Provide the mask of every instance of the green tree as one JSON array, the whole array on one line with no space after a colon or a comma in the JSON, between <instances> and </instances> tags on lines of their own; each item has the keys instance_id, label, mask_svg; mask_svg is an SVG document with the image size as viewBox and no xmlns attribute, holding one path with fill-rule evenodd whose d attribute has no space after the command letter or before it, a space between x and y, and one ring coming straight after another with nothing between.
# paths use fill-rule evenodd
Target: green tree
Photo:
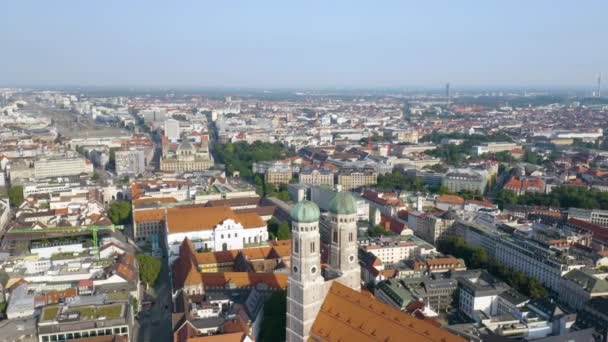
<instances>
[{"instance_id":1,"label":"green tree","mask_svg":"<svg viewBox=\"0 0 608 342\"><path fill-rule=\"evenodd\" d=\"M477 247L478 248L473 248L473 250L471 254L470 263L469 267L474 268L480 268L485 266L488 262L488 257L487 253L484 249Z\"/></svg>"},{"instance_id":2,"label":"green tree","mask_svg":"<svg viewBox=\"0 0 608 342\"><path fill-rule=\"evenodd\" d=\"M282 222L284 223L279 224L278 228L277 235L278 240L287 240L291 238L291 232L290 225L286 222Z\"/></svg>"},{"instance_id":3,"label":"green tree","mask_svg":"<svg viewBox=\"0 0 608 342\"><path fill-rule=\"evenodd\" d=\"M148 286L154 286L157 280L161 270L161 262L158 258L144 254L138 254L137 258L139 266L139 271L140 279Z\"/></svg>"},{"instance_id":4,"label":"green tree","mask_svg":"<svg viewBox=\"0 0 608 342\"><path fill-rule=\"evenodd\" d=\"M108 212L108 216L114 224L127 224L130 222L131 214L131 201L113 201L110 205Z\"/></svg>"},{"instance_id":5,"label":"green tree","mask_svg":"<svg viewBox=\"0 0 608 342\"><path fill-rule=\"evenodd\" d=\"M100 176L97 172L94 172L91 178L92 181L96 181L99 180Z\"/></svg>"},{"instance_id":6,"label":"green tree","mask_svg":"<svg viewBox=\"0 0 608 342\"><path fill-rule=\"evenodd\" d=\"M14 207L18 207L23 203L24 199L23 190L23 186L19 185L17 185L11 187L8 192L9 201L10 205Z\"/></svg>"},{"instance_id":7,"label":"green tree","mask_svg":"<svg viewBox=\"0 0 608 342\"><path fill-rule=\"evenodd\" d=\"M267 230L269 234L270 239L273 239L278 238L278 232L280 224L278 220L273 216L267 223Z\"/></svg>"},{"instance_id":8,"label":"green tree","mask_svg":"<svg viewBox=\"0 0 608 342\"><path fill-rule=\"evenodd\" d=\"M542 286L542 285L537 279L531 278L530 279L528 283L528 290L526 294L530 296L533 299L543 298L547 296L548 294L546 288Z\"/></svg>"},{"instance_id":9,"label":"green tree","mask_svg":"<svg viewBox=\"0 0 608 342\"><path fill-rule=\"evenodd\" d=\"M526 149L522 157L522 161L526 162L527 163L539 165L542 164L543 158L541 155L528 149Z\"/></svg>"},{"instance_id":10,"label":"green tree","mask_svg":"<svg viewBox=\"0 0 608 342\"><path fill-rule=\"evenodd\" d=\"M254 176L252 170L252 166L254 162L282 159L288 157L293 156L295 152L284 145L280 143L271 143L256 141L251 144L244 142L220 144L214 145L214 151L218 161L226 165L226 171L231 174L235 171L239 171L242 177L252 180Z\"/></svg>"},{"instance_id":11,"label":"green tree","mask_svg":"<svg viewBox=\"0 0 608 342\"><path fill-rule=\"evenodd\" d=\"M379 225L375 226L370 228L369 227L367 233L369 237L370 237L391 236L396 234L392 230L387 230L383 227Z\"/></svg>"}]
</instances>

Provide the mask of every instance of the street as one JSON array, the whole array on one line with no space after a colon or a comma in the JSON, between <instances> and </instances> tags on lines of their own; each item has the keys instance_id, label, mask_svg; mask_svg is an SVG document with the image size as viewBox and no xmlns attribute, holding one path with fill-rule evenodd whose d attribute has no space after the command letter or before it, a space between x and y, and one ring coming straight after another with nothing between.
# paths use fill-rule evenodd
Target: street
<instances>
[{"instance_id":1,"label":"street","mask_svg":"<svg viewBox=\"0 0 608 342\"><path fill-rule=\"evenodd\" d=\"M155 303L150 309L141 311L139 317L139 324L135 324L134 331L133 341L143 342L154 341L172 341L172 323L171 319L172 307L170 279L168 273L168 268L165 260L161 260L162 268L158 280L154 289L149 292L155 296Z\"/></svg>"}]
</instances>

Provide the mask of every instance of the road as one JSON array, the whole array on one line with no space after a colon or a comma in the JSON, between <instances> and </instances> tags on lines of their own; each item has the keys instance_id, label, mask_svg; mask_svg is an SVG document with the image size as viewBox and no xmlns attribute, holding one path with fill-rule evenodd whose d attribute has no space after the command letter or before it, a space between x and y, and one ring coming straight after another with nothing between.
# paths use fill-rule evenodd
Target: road
<instances>
[{"instance_id":1,"label":"road","mask_svg":"<svg viewBox=\"0 0 608 342\"><path fill-rule=\"evenodd\" d=\"M134 328L134 333L133 341L147 342L150 341L172 341L172 326L171 313L172 309L171 290L168 267L165 260L161 261L162 266L161 273L153 291L149 291L156 297L153 307L147 310L141 310L139 323Z\"/></svg>"}]
</instances>

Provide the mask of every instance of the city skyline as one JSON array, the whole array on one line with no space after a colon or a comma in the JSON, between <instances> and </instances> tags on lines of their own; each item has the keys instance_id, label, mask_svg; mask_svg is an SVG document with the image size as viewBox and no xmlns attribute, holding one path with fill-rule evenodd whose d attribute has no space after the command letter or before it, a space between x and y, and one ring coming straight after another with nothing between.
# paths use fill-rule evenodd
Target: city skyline
<instances>
[{"instance_id":1,"label":"city skyline","mask_svg":"<svg viewBox=\"0 0 608 342\"><path fill-rule=\"evenodd\" d=\"M555 88L594 90L598 74L608 72L605 46L598 44L607 33L600 17L608 8L606 2L592 1L583 6L563 1L514 1L504 4L469 2L454 4L436 1L422 4L411 2L388 2L380 6L356 2L309 3L302 5L274 2L260 3L204 4L184 1L181 6L170 6L159 3L91 3L83 4L73 1L49 4L24 1L5 5L8 15L0 25L4 34L0 42L6 48L0 58L0 86L65 86L213 88L408 88L440 89L447 82L452 83L454 91L478 87Z\"/></svg>"}]
</instances>

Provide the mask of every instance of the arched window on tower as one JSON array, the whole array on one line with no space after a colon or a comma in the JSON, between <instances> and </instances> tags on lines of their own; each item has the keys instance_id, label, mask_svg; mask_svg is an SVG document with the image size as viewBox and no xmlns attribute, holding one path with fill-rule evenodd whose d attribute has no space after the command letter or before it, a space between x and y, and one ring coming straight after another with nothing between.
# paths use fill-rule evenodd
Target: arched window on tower
<instances>
[{"instance_id":1,"label":"arched window on tower","mask_svg":"<svg viewBox=\"0 0 608 342\"><path fill-rule=\"evenodd\" d=\"M298 239L294 239L294 252L299 254L299 243Z\"/></svg>"},{"instance_id":2,"label":"arched window on tower","mask_svg":"<svg viewBox=\"0 0 608 342\"><path fill-rule=\"evenodd\" d=\"M315 253L315 244L316 243L312 242L310 244L310 251L311 253Z\"/></svg>"},{"instance_id":3,"label":"arched window on tower","mask_svg":"<svg viewBox=\"0 0 608 342\"><path fill-rule=\"evenodd\" d=\"M351 231L349 234L349 242L352 242L353 240L353 234Z\"/></svg>"},{"instance_id":4,"label":"arched window on tower","mask_svg":"<svg viewBox=\"0 0 608 342\"><path fill-rule=\"evenodd\" d=\"M338 240L338 233L336 229L333 233L333 242L337 242Z\"/></svg>"}]
</instances>

